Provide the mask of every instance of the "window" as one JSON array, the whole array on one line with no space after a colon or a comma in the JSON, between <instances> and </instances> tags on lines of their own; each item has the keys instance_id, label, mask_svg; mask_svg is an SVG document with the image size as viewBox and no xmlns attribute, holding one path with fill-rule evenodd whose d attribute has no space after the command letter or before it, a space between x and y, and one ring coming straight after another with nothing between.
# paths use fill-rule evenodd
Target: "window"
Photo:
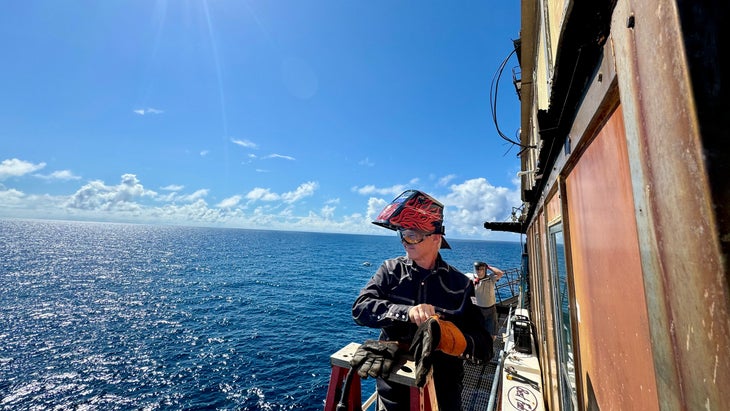
<instances>
[{"instance_id":1,"label":"window","mask_svg":"<svg viewBox=\"0 0 730 411\"><path fill-rule=\"evenodd\" d=\"M560 393L561 409L566 410L577 410L577 404L573 350L573 345L567 273L565 261L565 251L562 224L558 224L550 227L549 234L550 273L553 287L552 294L553 308L556 336L558 370L560 379Z\"/></svg>"}]
</instances>

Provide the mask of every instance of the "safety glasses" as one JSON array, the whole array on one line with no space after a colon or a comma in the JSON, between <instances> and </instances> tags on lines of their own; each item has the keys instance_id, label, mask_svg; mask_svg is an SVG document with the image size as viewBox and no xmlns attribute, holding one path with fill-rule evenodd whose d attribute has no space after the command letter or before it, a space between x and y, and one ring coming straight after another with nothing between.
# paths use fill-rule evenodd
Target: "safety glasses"
<instances>
[{"instance_id":1,"label":"safety glasses","mask_svg":"<svg viewBox=\"0 0 730 411\"><path fill-rule=\"evenodd\" d=\"M424 241L426 237L431 235L434 233L425 233L417 231L411 230L397 230L398 234L400 238L401 242L412 245L418 244Z\"/></svg>"}]
</instances>

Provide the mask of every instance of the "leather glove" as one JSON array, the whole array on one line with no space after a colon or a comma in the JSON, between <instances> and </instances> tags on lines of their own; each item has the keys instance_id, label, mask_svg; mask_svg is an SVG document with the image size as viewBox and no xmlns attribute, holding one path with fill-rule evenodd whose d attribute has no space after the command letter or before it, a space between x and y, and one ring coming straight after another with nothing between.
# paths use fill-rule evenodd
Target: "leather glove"
<instances>
[{"instance_id":1,"label":"leather glove","mask_svg":"<svg viewBox=\"0 0 730 411\"><path fill-rule=\"evenodd\" d=\"M395 341L367 340L358 348L350 362L351 367L357 370L358 374L361 378L376 377L388 378L390 374L391 368L399 348L399 344Z\"/></svg>"},{"instance_id":2,"label":"leather glove","mask_svg":"<svg viewBox=\"0 0 730 411\"><path fill-rule=\"evenodd\" d=\"M443 320L439 320L437 316L433 316L420 325L411 343L410 353L413 355L416 366L416 385L421 387L425 384L428 373L430 371L433 361L432 355L434 351L438 350L453 356L458 356L464 353L466 346L466 342L465 338L461 332L453 323Z\"/></svg>"}]
</instances>

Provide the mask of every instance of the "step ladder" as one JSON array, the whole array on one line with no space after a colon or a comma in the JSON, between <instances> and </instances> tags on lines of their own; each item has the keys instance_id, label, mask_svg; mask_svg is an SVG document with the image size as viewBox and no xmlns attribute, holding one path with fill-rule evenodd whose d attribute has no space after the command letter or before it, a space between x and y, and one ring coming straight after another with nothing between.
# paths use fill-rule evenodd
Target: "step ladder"
<instances>
[{"instance_id":1,"label":"step ladder","mask_svg":"<svg viewBox=\"0 0 730 411\"><path fill-rule=\"evenodd\" d=\"M432 377L430 371L424 387L417 387L415 383L415 365L413 361L404 358L395 363L389 376L388 381L410 386L410 410L415 411L435 411L439 409L436 400L436 395ZM324 410L328 411L336 411L341 397L344 382L350 369L350 360L354 355L360 344L352 342L329 357L332 368ZM370 407L376 399L376 392L364 403L361 402L361 380L357 373L353 372L346 409L348 411L361 411Z\"/></svg>"}]
</instances>

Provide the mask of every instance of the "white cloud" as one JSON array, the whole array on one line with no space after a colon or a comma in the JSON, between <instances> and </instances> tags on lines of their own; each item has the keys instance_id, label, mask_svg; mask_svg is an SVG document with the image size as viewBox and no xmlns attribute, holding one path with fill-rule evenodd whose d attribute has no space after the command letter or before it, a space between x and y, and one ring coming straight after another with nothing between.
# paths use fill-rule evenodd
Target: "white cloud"
<instances>
[{"instance_id":1,"label":"white cloud","mask_svg":"<svg viewBox=\"0 0 730 411\"><path fill-rule=\"evenodd\" d=\"M47 180L66 180L64 181L73 180L78 180L82 177L74 175L70 170L58 170L60 171L55 171L48 175L35 174L34 176Z\"/></svg>"},{"instance_id":2,"label":"white cloud","mask_svg":"<svg viewBox=\"0 0 730 411\"><path fill-rule=\"evenodd\" d=\"M235 195L233 196L225 199L218 204L216 206L220 208L227 209L233 208L239 204L242 198L243 197L239 195Z\"/></svg>"},{"instance_id":3,"label":"white cloud","mask_svg":"<svg viewBox=\"0 0 730 411\"><path fill-rule=\"evenodd\" d=\"M186 203L191 203L208 196L208 189L200 189L190 194L184 194L178 193L185 187L178 185L171 185L160 189L172 192L164 195L158 195L154 196L154 201L165 203L175 203L179 202Z\"/></svg>"},{"instance_id":4,"label":"white cloud","mask_svg":"<svg viewBox=\"0 0 730 411\"><path fill-rule=\"evenodd\" d=\"M394 197L406 190L407 185L395 185L390 187L378 188L373 185L368 185L361 187L353 187L352 191L362 195L388 195Z\"/></svg>"},{"instance_id":5,"label":"white cloud","mask_svg":"<svg viewBox=\"0 0 730 411\"><path fill-rule=\"evenodd\" d=\"M297 202L306 197L312 196L318 187L318 183L314 182L307 182L302 184L293 191L287 192L281 194L273 193L270 189L257 187L250 191L245 196L246 199L250 201L263 201L267 202L282 201L288 204L291 204Z\"/></svg>"},{"instance_id":6,"label":"white cloud","mask_svg":"<svg viewBox=\"0 0 730 411\"><path fill-rule=\"evenodd\" d=\"M245 196L247 200L258 201L276 201L281 197L277 194L273 193L268 189L262 188L257 187L252 190Z\"/></svg>"},{"instance_id":7,"label":"white cloud","mask_svg":"<svg viewBox=\"0 0 730 411\"><path fill-rule=\"evenodd\" d=\"M62 196L52 196L47 194L37 195L24 193L16 189L6 189L0 188L0 215L4 217L32 218L67 219L70 217L63 205L67 198Z\"/></svg>"},{"instance_id":8,"label":"white cloud","mask_svg":"<svg viewBox=\"0 0 730 411\"><path fill-rule=\"evenodd\" d=\"M0 190L0 203L4 205L16 204L20 204L21 200L25 197L25 194L15 189L9 189L5 190Z\"/></svg>"},{"instance_id":9,"label":"white cloud","mask_svg":"<svg viewBox=\"0 0 730 411\"><path fill-rule=\"evenodd\" d=\"M293 157L284 155L276 154L270 154L266 156L261 159L271 159L273 158L282 159L294 161L296 159Z\"/></svg>"},{"instance_id":10,"label":"white cloud","mask_svg":"<svg viewBox=\"0 0 730 411\"><path fill-rule=\"evenodd\" d=\"M184 187L183 185L177 185L172 184L164 187L159 188L162 190L169 191L180 191L185 188Z\"/></svg>"},{"instance_id":11,"label":"white cloud","mask_svg":"<svg viewBox=\"0 0 730 411\"><path fill-rule=\"evenodd\" d=\"M368 199L366 215L363 220L369 222L374 220L382 209L397 195L408 189L412 188L421 190L431 195L445 205L444 223L447 228L447 234L452 235L465 236L471 238L508 238L514 234L493 233L483 228L483 223L487 221L508 221L512 207L520 206L521 202L519 190L493 186L485 178L477 178L449 186L446 193L434 190L418 187L418 180L414 179L406 185L397 185L379 188L372 185L360 187L354 187L352 191L362 194L372 196ZM449 175L437 180L441 183L454 180L454 175Z\"/></svg>"},{"instance_id":12,"label":"white cloud","mask_svg":"<svg viewBox=\"0 0 730 411\"><path fill-rule=\"evenodd\" d=\"M134 174L124 174L118 184L107 184L99 180L87 182L71 195L36 195L0 185L0 216L9 217L72 219L142 223L237 227L261 229L313 231L387 235L386 230L371 224L381 210L397 195L407 188L420 188L412 183L387 187L366 186L353 188L353 192L368 193L367 200L352 205L337 197L326 198L317 203L313 199L319 188L319 183L312 181L302 183L294 190L278 193L269 188L257 187L244 194L230 194L211 207L204 199L210 194L208 189L199 189L192 193L183 193L184 186L172 184L161 188L163 195L145 188ZM519 190L492 186L486 179L478 178L451 185L442 191L422 188L445 205L445 224L449 237L517 240L515 234L489 232L483 228L484 221L507 221L512 207L521 205ZM345 215L341 210L351 210ZM4 167L8 168L10 163L6 162Z\"/></svg>"},{"instance_id":13,"label":"white cloud","mask_svg":"<svg viewBox=\"0 0 730 411\"><path fill-rule=\"evenodd\" d=\"M243 140L235 139L231 138L230 141L234 144L238 145L245 148L251 148L255 149L257 148L257 144L248 140Z\"/></svg>"},{"instance_id":14,"label":"white cloud","mask_svg":"<svg viewBox=\"0 0 730 411\"><path fill-rule=\"evenodd\" d=\"M44 162L36 164L15 158L3 160L0 164L0 181L12 177L17 177L34 172L43 168L47 165Z\"/></svg>"},{"instance_id":15,"label":"white cloud","mask_svg":"<svg viewBox=\"0 0 730 411\"><path fill-rule=\"evenodd\" d=\"M507 221L513 206L517 206L521 204L520 194L518 189L511 190L504 187L496 187L492 185L483 177L464 181L463 183L450 186L450 193L440 200L445 205L445 225L464 235L480 235L487 232L483 227L484 221Z\"/></svg>"},{"instance_id":16,"label":"white cloud","mask_svg":"<svg viewBox=\"0 0 730 411\"><path fill-rule=\"evenodd\" d=\"M187 195L182 195L178 197L179 200L185 202L194 202L199 200L207 196L210 190L206 189L199 189L192 193Z\"/></svg>"},{"instance_id":17,"label":"white cloud","mask_svg":"<svg viewBox=\"0 0 730 411\"><path fill-rule=\"evenodd\" d=\"M373 185L368 185L360 187L355 186L351 188L351 191L355 192L361 195L379 195L394 198L403 192L409 189L418 189L419 182L419 178L413 178L406 184L398 184L388 187L381 187L379 188Z\"/></svg>"},{"instance_id":18,"label":"white cloud","mask_svg":"<svg viewBox=\"0 0 730 411\"><path fill-rule=\"evenodd\" d=\"M303 198L311 196L315 192L318 187L318 183L314 182L308 182L299 186L295 191L282 194L282 198L285 202L289 203L293 203L298 201Z\"/></svg>"},{"instance_id":19,"label":"white cloud","mask_svg":"<svg viewBox=\"0 0 730 411\"><path fill-rule=\"evenodd\" d=\"M445 176L440 178L438 181L438 186L445 186L449 184L452 180L456 178L456 175L452 174Z\"/></svg>"},{"instance_id":20,"label":"white cloud","mask_svg":"<svg viewBox=\"0 0 730 411\"><path fill-rule=\"evenodd\" d=\"M156 109L149 107L151 108L134 109L133 112L139 115L143 116L147 114L160 114L164 112L163 110Z\"/></svg>"},{"instance_id":21,"label":"white cloud","mask_svg":"<svg viewBox=\"0 0 730 411\"><path fill-rule=\"evenodd\" d=\"M111 210L118 209L122 210L139 209L139 204L135 203L135 200L145 197L154 197L158 194L153 191L145 189L134 174L122 174L120 185L108 186L103 182L98 180L90 182L82 187L68 199L66 204L68 207L86 210L94 210L98 209Z\"/></svg>"},{"instance_id":22,"label":"white cloud","mask_svg":"<svg viewBox=\"0 0 730 411\"><path fill-rule=\"evenodd\" d=\"M209 150L203 150L200 152L200 156L203 157L207 156L210 152Z\"/></svg>"},{"instance_id":23,"label":"white cloud","mask_svg":"<svg viewBox=\"0 0 730 411\"><path fill-rule=\"evenodd\" d=\"M369 221L374 221L379 214L390 202L379 198L369 197L367 205L367 210L366 214L365 219Z\"/></svg>"},{"instance_id":24,"label":"white cloud","mask_svg":"<svg viewBox=\"0 0 730 411\"><path fill-rule=\"evenodd\" d=\"M331 219L334 218L334 213L337 207L326 205L320 210L320 215L327 219Z\"/></svg>"}]
</instances>

